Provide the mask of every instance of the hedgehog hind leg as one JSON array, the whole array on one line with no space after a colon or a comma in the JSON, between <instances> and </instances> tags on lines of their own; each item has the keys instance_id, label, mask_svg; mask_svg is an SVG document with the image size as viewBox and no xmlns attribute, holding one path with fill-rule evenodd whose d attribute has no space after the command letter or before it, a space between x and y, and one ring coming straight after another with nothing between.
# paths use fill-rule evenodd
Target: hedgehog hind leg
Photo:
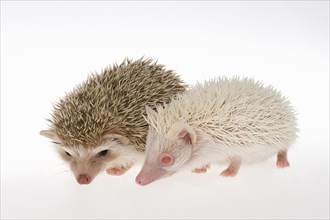
<instances>
[{"instance_id":1,"label":"hedgehog hind leg","mask_svg":"<svg viewBox=\"0 0 330 220\"><path fill-rule=\"evenodd\" d=\"M228 169L223 170L220 175L224 177L233 177L238 173L241 163L241 161L236 159L236 160L231 161L228 167L226 168Z\"/></svg>"},{"instance_id":2,"label":"hedgehog hind leg","mask_svg":"<svg viewBox=\"0 0 330 220\"><path fill-rule=\"evenodd\" d=\"M289 167L290 165L290 164L287 158L287 151L282 151L278 152L277 156L277 160L276 164L278 168L282 168Z\"/></svg>"}]
</instances>

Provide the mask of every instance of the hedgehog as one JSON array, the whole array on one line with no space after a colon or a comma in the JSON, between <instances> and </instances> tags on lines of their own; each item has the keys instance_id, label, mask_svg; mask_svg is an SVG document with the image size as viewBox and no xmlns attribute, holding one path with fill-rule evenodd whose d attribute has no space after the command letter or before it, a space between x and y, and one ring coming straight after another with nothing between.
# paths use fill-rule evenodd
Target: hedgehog
<instances>
[{"instance_id":1,"label":"hedgehog","mask_svg":"<svg viewBox=\"0 0 330 220\"><path fill-rule=\"evenodd\" d=\"M157 105L156 110L146 107L147 115L146 120L149 126L145 154L145 160L141 170L136 178L136 184L145 185L164 177L169 176L178 171L191 170L196 173L204 173L210 168L210 164L229 164L227 168L221 172L221 176L228 177L236 175L242 163L252 163L264 160L277 154L277 166L281 168L288 167L287 151L297 138L297 123L296 114L288 99L271 86L266 86L252 78L246 78L235 77L231 78L219 77L208 80L204 84L198 83L184 93L180 94L169 103L163 106Z\"/></svg>"},{"instance_id":2,"label":"hedgehog","mask_svg":"<svg viewBox=\"0 0 330 220\"><path fill-rule=\"evenodd\" d=\"M79 184L89 184L104 169L109 175L121 175L139 161L143 161L148 125L144 118L146 104L152 108L168 103L174 96L185 91L187 86L174 71L165 69L164 65L158 64L151 59L142 58L134 61L126 58L120 65L114 64L106 68L99 74L95 73L89 75L87 80L78 85L55 104L50 119L47 119L50 125L48 130L42 130L40 134L50 139L55 144L61 158L68 163L76 179Z\"/></svg>"}]
</instances>

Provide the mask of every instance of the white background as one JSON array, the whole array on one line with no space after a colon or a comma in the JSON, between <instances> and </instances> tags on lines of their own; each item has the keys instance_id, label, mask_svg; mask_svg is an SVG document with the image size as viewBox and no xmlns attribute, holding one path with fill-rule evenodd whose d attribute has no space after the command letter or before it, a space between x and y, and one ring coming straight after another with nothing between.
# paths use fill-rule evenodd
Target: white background
<instances>
[{"instance_id":1,"label":"white background","mask_svg":"<svg viewBox=\"0 0 330 220\"><path fill-rule=\"evenodd\" d=\"M324 218L329 218L329 1L289 1L177 2L172 1L156 2L74 2L1 2L1 219L18 218L65 218L92 219L129 218ZM288 97L298 112L300 137L289 153L290 169L276 169L275 157L263 163L242 166L238 176L231 178L222 178L217 175L226 167L213 166L208 173L199 175L187 171L143 187L136 185L134 179L140 168L136 167L120 178L101 174L88 186L79 186L55 153L49 140L39 135L39 131L47 128L46 118L50 116L52 104L93 72L99 72L109 64L122 62L125 57L137 59L143 56L155 58L159 62L176 71L187 83L192 84L216 76L250 76L272 85Z\"/></svg>"}]
</instances>

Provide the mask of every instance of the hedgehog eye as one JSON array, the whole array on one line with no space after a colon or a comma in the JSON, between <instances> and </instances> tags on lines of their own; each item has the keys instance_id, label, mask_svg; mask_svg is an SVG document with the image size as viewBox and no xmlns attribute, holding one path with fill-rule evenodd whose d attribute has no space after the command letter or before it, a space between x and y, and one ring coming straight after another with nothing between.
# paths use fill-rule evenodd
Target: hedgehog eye
<instances>
[{"instance_id":1,"label":"hedgehog eye","mask_svg":"<svg viewBox=\"0 0 330 220\"><path fill-rule=\"evenodd\" d=\"M73 156L71 154L66 151L65 150L65 154L70 157Z\"/></svg>"},{"instance_id":2,"label":"hedgehog eye","mask_svg":"<svg viewBox=\"0 0 330 220\"><path fill-rule=\"evenodd\" d=\"M96 155L100 157L107 155L108 151L109 150L104 150L102 151L101 151Z\"/></svg>"},{"instance_id":3,"label":"hedgehog eye","mask_svg":"<svg viewBox=\"0 0 330 220\"><path fill-rule=\"evenodd\" d=\"M161 161L163 165L171 165L173 162L173 157L167 154L165 156L164 154L161 158Z\"/></svg>"}]
</instances>

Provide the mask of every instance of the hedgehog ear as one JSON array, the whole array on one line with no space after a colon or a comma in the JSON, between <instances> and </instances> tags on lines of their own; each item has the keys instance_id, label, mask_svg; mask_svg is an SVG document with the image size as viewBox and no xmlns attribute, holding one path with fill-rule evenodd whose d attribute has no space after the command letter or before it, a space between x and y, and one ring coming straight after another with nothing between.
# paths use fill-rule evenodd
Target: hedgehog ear
<instances>
[{"instance_id":1,"label":"hedgehog ear","mask_svg":"<svg viewBox=\"0 0 330 220\"><path fill-rule=\"evenodd\" d=\"M40 130L40 135L41 135L54 141L57 141L59 139L55 132L52 130L42 130L41 132Z\"/></svg>"},{"instance_id":2,"label":"hedgehog ear","mask_svg":"<svg viewBox=\"0 0 330 220\"><path fill-rule=\"evenodd\" d=\"M123 145L128 145L130 143L129 139L121 135L117 134L107 134L103 136L103 139L106 141L116 141L122 144Z\"/></svg>"},{"instance_id":3,"label":"hedgehog ear","mask_svg":"<svg viewBox=\"0 0 330 220\"><path fill-rule=\"evenodd\" d=\"M147 105L146 104L145 108L148 118L155 118L156 114L157 114L156 111L155 111L150 107Z\"/></svg>"},{"instance_id":4,"label":"hedgehog ear","mask_svg":"<svg viewBox=\"0 0 330 220\"><path fill-rule=\"evenodd\" d=\"M196 133L195 132L188 124L182 123L177 123L173 124L168 133L169 135L173 137L173 136L177 137L185 142L186 144L194 146L196 145L197 137Z\"/></svg>"}]
</instances>

